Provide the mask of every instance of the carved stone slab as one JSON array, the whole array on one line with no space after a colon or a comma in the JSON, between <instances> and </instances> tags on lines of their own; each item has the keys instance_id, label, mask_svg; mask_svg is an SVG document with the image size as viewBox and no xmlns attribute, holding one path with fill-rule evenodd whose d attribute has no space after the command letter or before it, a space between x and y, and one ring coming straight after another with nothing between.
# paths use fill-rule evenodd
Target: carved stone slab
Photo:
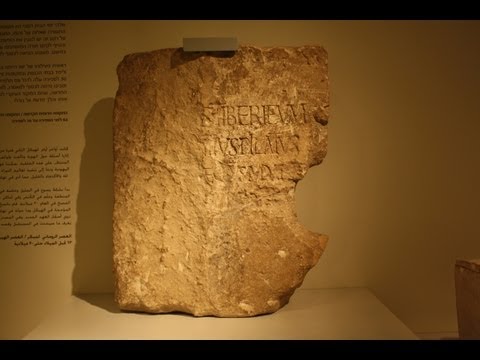
<instances>
[{"instance_id":1,"label":"carved stone slab","mask_svg":"<svg viewBox=\"0 0 480 360\"><path fill-rule=\"evenodd\" d=\"M312 165L320 164L326 154L329 101L326 50L317 46L290 48L262 48L242 46L236 53L184 53L182 49L168 49L127 55L118 66L119 85L114 108L114 196L113 229L116 300L121 309L157 313L179 311L201 316L241 317L273 312L286 304L309 270L316 264L326 245L327 237L307 231L297 220L294 193L296 184Z\"/></svg>"}]
</instances>

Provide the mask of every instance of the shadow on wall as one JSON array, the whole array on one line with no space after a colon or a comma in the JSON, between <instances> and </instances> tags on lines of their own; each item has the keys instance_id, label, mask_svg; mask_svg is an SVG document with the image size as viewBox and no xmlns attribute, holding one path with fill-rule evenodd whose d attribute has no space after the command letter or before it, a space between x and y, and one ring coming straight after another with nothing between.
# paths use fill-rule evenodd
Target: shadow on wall
<instances>
[{"instance_id":1,"label":"shadow on wall","mask_svg":"<svg viewBox=\"0 0 480 360\"><path fill-rule=\"evenodd\" d=\"M113 291L112 262L112 225L113 193L113 156L112 133L112 119L114 98L104 98L94 104L86 117L84 125L85 137L85 146L81 157L80 174L80 180L77 204L76 240L75 249L75 265L72 277L73 294L88 293L104 293Z\"/></svg>"}]
</instances>

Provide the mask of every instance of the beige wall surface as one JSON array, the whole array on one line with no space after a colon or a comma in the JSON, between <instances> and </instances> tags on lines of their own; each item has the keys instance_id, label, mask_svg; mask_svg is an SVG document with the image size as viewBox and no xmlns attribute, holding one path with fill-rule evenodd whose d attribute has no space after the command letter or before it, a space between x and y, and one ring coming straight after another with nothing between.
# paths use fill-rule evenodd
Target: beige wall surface
<instances>
[{"instance_id":1,"label":"beige wall surface","mask_svg":"<svg viewBox=\"0 0 480 360\"><path fill-rule=\"evenodd\" d=\"M330 241L319 263L307 276L303 288L367 286L401 320L415 332L449 332L457 330L453 271L456 258L478 258L480 251L480 228L477 223L480 206L480 143L477 138L480 131L480 108L478 100L480 85L480 21L120 21L69 21L69 74L71 103L69 136L76 157L74 175L78 177L76 209L75 246L66 250L22 251L0 243L0 338L18 338L24 335L71 292L112 292L111 259L112 156L111 116L117 84L115 68L125 54L167 47L181 47L183 37L236 36L240 43L261 46L293 46L309 44L322 44L329 52L329 73L331 85L331 117L329 127L329 152L323 164L313 168L297 186L297 206L299 218L309 229L330 235Z\"/></svg>"}]
</instances>

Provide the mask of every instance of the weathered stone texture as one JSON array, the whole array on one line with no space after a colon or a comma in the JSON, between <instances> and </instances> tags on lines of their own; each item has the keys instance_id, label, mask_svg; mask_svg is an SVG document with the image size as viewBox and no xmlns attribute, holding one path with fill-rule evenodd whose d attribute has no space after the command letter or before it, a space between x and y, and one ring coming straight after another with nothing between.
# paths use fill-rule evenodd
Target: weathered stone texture
<instances>
[{"instance_id":1,"label":"weathered stone texture","mask_svg":"<svg viewBox=\"0 0 480 360\"><path fill-rule=\"evenodd\" d=\"M458 322L459 336L462 339L480 339L480 259L475 260L457 260L455 268L456 301Z\"/></svg>"},{"instance_id":2,"label":"weathered stone texture","mask_svg":"<svg viewBox=\"0 0 480 360\"><path fill-rule=\"evenodd\" d=\"M233 54L184 53L181 49L168 49L127 55L118 66L119 85L114 109L114 209L113 218L116 301L122 309L157 313L179 311L201 316L241 317L274 312L287 303L296 288L300 286L307 272L316 264L326 245L327 237L308 231L297 221L294 194L296 183L303 178L309 167L320 163L326 154L329 101L326 52L322 47L312 46L293 48L261 48L244 46Z\"/></svg>"}]
</instances>

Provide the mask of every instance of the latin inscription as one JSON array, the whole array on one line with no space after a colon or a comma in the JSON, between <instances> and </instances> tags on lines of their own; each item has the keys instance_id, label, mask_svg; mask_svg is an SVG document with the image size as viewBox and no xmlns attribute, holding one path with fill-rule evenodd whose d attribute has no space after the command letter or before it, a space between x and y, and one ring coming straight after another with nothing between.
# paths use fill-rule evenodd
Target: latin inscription
<instances>
[{"instance_id":1,"label":"latin inscription","mask_svg":"<svg viewBox=\"0 0 480 360\"><path fill-rule=\"evenodd\" d=\"M201 117L201 123L203 127L218 126L262 126L278 124L298 124L307 122L306 104L301 103L299 104L289 104L283 105L273 104L251 105L211 105L204 107L203 113Z\"/></svg>"},{"instance_id":2,"label":"latin inscription","mask_svg":"<svg viewBox=\"0 0 480 360\"><path fill-rule=\"evenodd\" d=\"M221 137L205 138L205 150L207 155L213 155L234 156L272 154L280 155L290 153L299 153L299 135L287 133L276 133L258 136L252 133L248 133L244 135Z\"/></svg>"},{"instance_id":3,"label":"latin inscription","mask_svg":"<svg viewBox=\"0 0 480 360\"><path fill-rule=\"evenodd\" d=\"M205 167L205 180L211 185L216 179L221 178L226 181L245 182L258 182L280 180L291 180L300 177L303 169L299 164L269 164L265 163L255 164L245 164L241 165L233 164L228 164L222 163L216 168Z\"/></svg>"},{"instance_id":4,"label":"latin inscription","mask_svg":"<svg viewBox=\"0 0 480 360\"><path fill-rule=\"evenodd\" d=\"M291 129L293 124L299 125L307 123L307 104L303 103L296 104L265 104L243 105L213 105L205 106L201 118L201 125L210 133L202 139L205 148L204 161L205 179L210 185L215 181L254 182L281 180L287 180L301 175L296 173L300 171L295 165L275 164L277 156L291 155L294 163L301 150L300 135ZM253 161L253 157L261 156L268 155L272 163L257 160Z\"/></svg>"}]
</instances>

